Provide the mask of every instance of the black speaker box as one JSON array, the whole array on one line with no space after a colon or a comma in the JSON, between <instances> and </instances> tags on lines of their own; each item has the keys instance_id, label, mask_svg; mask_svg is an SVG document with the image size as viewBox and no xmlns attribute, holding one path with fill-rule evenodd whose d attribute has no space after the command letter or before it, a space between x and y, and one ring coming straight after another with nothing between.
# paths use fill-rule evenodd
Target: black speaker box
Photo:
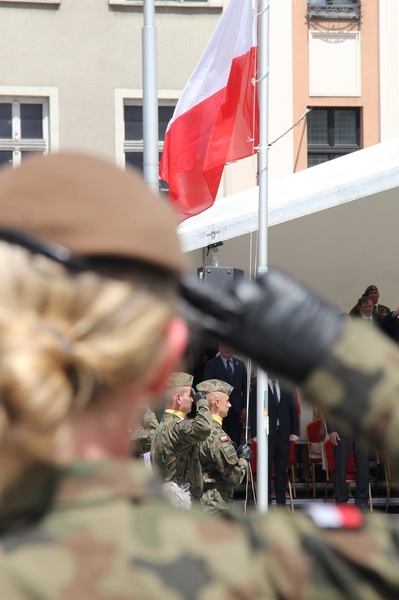
<instances>
[{"instance_id":1,"label":"black speaker box","mask_svg":"<svg viewBox=\"0 0 399 600\"><path fill-rule=\"evenodd\" d=\"M226 289L231 288L236 281L244 277L244 270L226 267L217 267L207 266L197 270L198 278L204 282L208 286L216 287L219 289Z\"/></svg>"}]
</instances>

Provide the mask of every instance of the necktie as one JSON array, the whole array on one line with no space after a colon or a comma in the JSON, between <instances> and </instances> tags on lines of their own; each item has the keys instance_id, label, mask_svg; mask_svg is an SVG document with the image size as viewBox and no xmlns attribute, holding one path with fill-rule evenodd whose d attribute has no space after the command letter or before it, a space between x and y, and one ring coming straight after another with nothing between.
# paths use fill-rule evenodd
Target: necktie
<instances>
[{"instance_id":1,"label":"necktie","mask_svg":"<svg viewBox=\"0 0 399 600\"><path fill-rule=\"evenodd\" d=\"M272 381L271 384L272 394L274 398L276 405L280 404L279 403L279 400L276 386L275 381Z\"/></svg>"},{"instance_id":2,"label":"necktie","mask_svg":"<svg viewBox=\"0 0 399 600\"><path fill-rule=\"evenodd\" d=\"M228 359L227 362L227 367L226 365L228 376L231 377L233 376L232 362L231 359Z\"/></svg>"}]
</instances>

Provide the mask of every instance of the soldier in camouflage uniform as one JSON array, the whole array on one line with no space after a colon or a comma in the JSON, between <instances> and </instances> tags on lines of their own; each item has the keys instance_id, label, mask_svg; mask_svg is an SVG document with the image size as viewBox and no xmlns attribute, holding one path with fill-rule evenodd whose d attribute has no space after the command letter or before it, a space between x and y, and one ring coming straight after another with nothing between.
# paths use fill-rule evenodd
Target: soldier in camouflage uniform
<instances>
[{"instance_id":1,"label":"soldier in camouflage uniform","mask_svg":"<svg viewBox=\"0 0 399 600\"><path fill-rule=\"evenodd\" d=\"M146 408L143 415L141 423L133 429L131 438L132 442L132 450L133 456L139 457L151 450L151 445L156 429L158 425L158 421L155 413L148 408Z\"/></svg>"},{"instance_id":2,"label":"soldier in camouflage uniform","mask_svg":"<svg viewBox=\"0 0 399 600\"><path fill-rule=\"evenodd\" d=\"M165 409L164 417L156 429L151 446L151 459L154 470L165 482L173 481L180 486L188 484L192 497L197 500L201 498L203 487L202 472L199 457L199 448L198 443L206 439L211 431L212 417L207 399L199 399L196 404L196 416L192 419L187 419L186 415L191 411L193 401L192 388L193 376L186 373L179 372L172 375L168 383L167 390L164 397Z\"/></svg>"},{"instance_id":3,"label":"soldier in camouflage uniform","mask_svg":"<svg viewBox=\"0 0 399 600\"><path fill-rule=\"evenodd\" d=\"M237 456L236 448L229 437L222 428L223 419L227 414L231 406L229 399L232 387L224 381L213 379L202 382L197 385L197 390L206 394L213 420L211 432L207 439L200 444L200 460L203 471L204 491L201 500L201 506L204 511L213 514L220 514L229 510L232 506L235 487L241 483L246 475L248 464L246 458Z\"/></svg>"},{"instance_id":4,"label":"soldier in camouflage uniform","mask_svg":"<svg viewBox=\"0 0 399 600\"><path fill-rule=\"evenodd\" d=\"M94 600L273 599L396 600L399 596L399 519L382 514L362 512L356 507L320 503L308 514L276 510L271 516L259 514L214 518L198 510L173 509L162 497L162 487L138 461L129 461L131 426L138 422L143 406L161 394L187 345L187 327L176 313L177 283L184 268L173 217L165 201L152 194L140 177L97 158L62 153L26 159L18 169L4 167L0 174L0 285L0 597L5 600ZM184 294L201 313L201 326L252 357L260 366L301 385L303 396L389 456L394 473L399 476L399 355L397 346L363 323L342 321L334 309L280 271L270 270L255 282L243 282L233 294L209 295L195 282Z\"/></svg>"}]
</instances>

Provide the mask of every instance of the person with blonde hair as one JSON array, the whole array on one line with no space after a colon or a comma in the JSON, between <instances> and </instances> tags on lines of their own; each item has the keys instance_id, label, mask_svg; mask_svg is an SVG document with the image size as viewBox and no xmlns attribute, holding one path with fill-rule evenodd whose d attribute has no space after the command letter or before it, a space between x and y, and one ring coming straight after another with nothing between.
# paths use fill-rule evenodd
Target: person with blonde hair
<instances>
[{"instance_id":1,"label":"person with blonde hair","mask_svg":"<svg viewBox=\"0 0 399 600\"><path fill-rule=\"evenodd\" d=\"M268 515L212 518L199 510L175 508L164 498L166 492L138 460L129 460L132 427L140 421L143 409L163 394L170 374L180 370L188 338L187 324L179 314L179 295L188 309L199 312L202 333L222 339L266 369L301 385L306 398L388 454L397 473L399 466L398 406L399 358L397 347L370 329L342 321L335 311L288 276L272 270L254 282L241 282L235 291L209 294L204 287L181 279L186 267L179 246L174 215L165 201L152 194L137 172L121 170L104 160L74 152L28 158L16 170L6 166L0 173L0 598L9 600L48 599L78 600L155 599L217 599L397 598L399 594L399 525L383 515L365 515L355 507L327 505L309 513L291 515L285 510ZM185 314L194 325L195 314Z\"/></svg>"}]
</instances>

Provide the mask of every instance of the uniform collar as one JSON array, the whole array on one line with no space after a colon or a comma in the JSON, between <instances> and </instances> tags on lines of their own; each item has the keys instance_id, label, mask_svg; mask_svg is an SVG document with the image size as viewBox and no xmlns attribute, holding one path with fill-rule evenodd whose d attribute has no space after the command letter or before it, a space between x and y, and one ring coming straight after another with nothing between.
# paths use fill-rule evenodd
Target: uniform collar
<instances>
[{"instance_id":1,"label":"uniform collar","mask_svg":"<svg viewBox=\"0 0 399 600\"><path fill-rule=\"evenodd\" d=\"M186 415L183 412L172 409L167 409L166 408L165 413L170 414L172 414L180 418L181 419L185 419Z\"/></svg>"},{"instance_id":2,"label":"uniform collar","mask_svg":"<svg viewBox=\"0 0 399 600\"><path fill-rule=\"evenodd\" d=\"M216 422L221 426L222 426L223 418L221 416L214 414L212 414L212 419Z\"/></svg>"}]
</instances>

